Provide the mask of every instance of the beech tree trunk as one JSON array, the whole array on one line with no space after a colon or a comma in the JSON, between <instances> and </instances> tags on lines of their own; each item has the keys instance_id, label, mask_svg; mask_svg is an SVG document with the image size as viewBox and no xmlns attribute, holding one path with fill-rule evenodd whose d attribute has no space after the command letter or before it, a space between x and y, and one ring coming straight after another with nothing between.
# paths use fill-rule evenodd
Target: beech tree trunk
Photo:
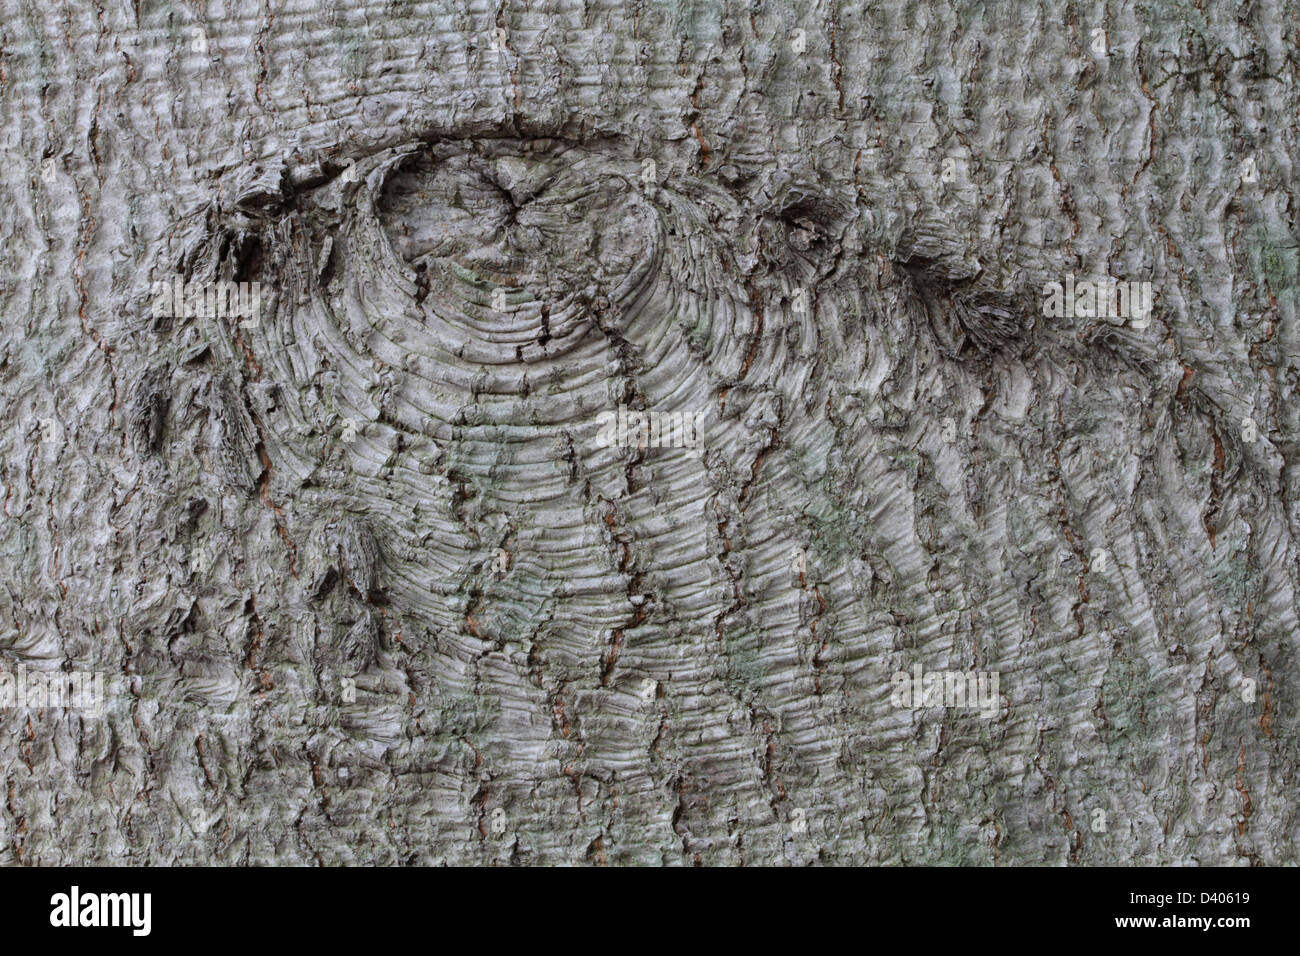
<instances>
[{"instance_id":1,"label":"beech tree trunk","mask_svg":"<svg viewBox=\"0 0 1300 956\"><path fill-rule=\"evenodd\" d=\"M0 67L5 193L0 659L4 671L102 673L104 708L11 705L0 712L4 780L0 859L9 864L1296 864L1298 439L1296 6L1281 3L1165 4L547 0L524 3L113 3L5 1ZM1150 317L1044 315L1044 286L1093 277L1151 283ZM919 672L997 675L995 713L897 694ZM261 290L255 318L179 308L154 283L204 289L227 280ZM700 438L646 438L630 415L702 415Z\"/></svg>"}]
</instances>

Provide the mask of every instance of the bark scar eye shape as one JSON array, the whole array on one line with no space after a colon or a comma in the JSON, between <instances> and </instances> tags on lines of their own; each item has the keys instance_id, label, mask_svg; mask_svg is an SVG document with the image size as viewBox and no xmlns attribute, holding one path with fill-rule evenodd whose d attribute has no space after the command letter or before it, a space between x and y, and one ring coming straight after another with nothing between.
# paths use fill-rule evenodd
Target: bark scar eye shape
<instances>
[{"instance_id":1,"label":"bark scar eye shape","mask_svg":"<svg viewBox=\"0 0 1300 956\"><path fill-rule=\"evenodd\" d=\"M311 383L316 399L286 412L299 433L329 436L330 468L366 457L409 472L444 475L438 461L512 443L583 440L601 410L625 406L695 414L715 402L717 366L736 376L753 348L757 318L731 250L742 208L734 195L705 180L665 175L651 192L642 183L643 158L619 144L502 138L423 141L392 147L355 160L353 179L340 176L299 192L292 203L260 215L255 226L268 252L261 279L278 306L262 328L229 347L232 355L253 354L267 378L285 384ZM347 382L338 369L360 369Z\"/></svg>"},{"instance_id":2,"label":"bark scar eye shape","mask_svg":"<svg viewBox=\"0 0 1300 956\"><path fill-rule=\"evenodd\" d=\"M427 255L448 256L485 255L504 238L505 230L518 218L519 202L509 189L502 186L490 166L471 155L452 156L440 161L434 157L416 155L393 170L385 183L377 205L378 216L384 223L395 252L406 262L413 263ZM494 258L501 260L499 248Z\"/></svg>"},{"instance_id":3,"label":"bark scar eye shape","mask_svg":"<svg viewBox=\"0 0 1300 956\"><path fill-rule=\"evenodd\" d=\"M566 447L580 473L583 459L597 455L600 413L625 407L698 418L716 405L720 381L749 374L762 325L734 251L738 229L754 223L735 195L703 178L662 176L655 190L644 189L641 157L617 143L575 144L557 140L469 139L403 144L355 160L355 179L336 177L296 192L291 203L246 213L237 228L228 213L204 246L206 259L234 253L245 236L263 250L256 273L270 303L262 326L221 338L222 359L242 368L251 358L261 379L284 386L282 399L257 410L263 432L282 456L299 456L324 485L356 489L394 474L422 489L417 498L442 505L450 492L477 501L463 463L507 463L520 453L542 461Z\"/></svg>"},{"instance_id":4,"label":"bark scar eye shape","mask_svg":"<svg viewBox=\"0 0 1300 956\"><path fill-rule=\"evenodd\" d=\"M414 152L393 165L373 201L372 218L401 266L417 275L416 300L425 329L469 345L464 355L488 361L533 361L565 352L591 333L596 303L606 303L605 316L619 316L619 304L654 279L661 265L662 213L634 186L640 166L636 162L566 144L539 147L526 141L503 139L440 144Z\"/></svg>"},{"instance_id":5,"label":"bark scar eye shape","mask_svg":"<svg viewBox=\"0 0 1300 956\"><path fill-rule=\"evenodd\" d=\"M819 208L814 202L801 201L781 211L781 218L787 228L787 236L792 246L802 252L807 252L821 246L828 240L831 215L827 210Z\"/></svg>"},{"instance_id":6,"label":"bark scar eye shape","mask_svg":"<svg viewBox=\"0 0 1300 956\"><path fill-rule=\"evenodd\" d=\"M853 208L850 203L814 185L801 184L789 187L776 204L775 211L768 216L764 229L765 247L773 251L768 257L774 267L792 272L792 277L806 282L833 268L845 233L853 217Z\"/></svg>"}]
</instances>

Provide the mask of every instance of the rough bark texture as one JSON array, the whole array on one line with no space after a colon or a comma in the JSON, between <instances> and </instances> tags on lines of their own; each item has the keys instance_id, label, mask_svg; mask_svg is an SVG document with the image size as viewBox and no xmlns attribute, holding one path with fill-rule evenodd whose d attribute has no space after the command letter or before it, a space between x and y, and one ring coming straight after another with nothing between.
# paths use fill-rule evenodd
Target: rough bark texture
<instances>
[{"instance_id":1,"label":"rough bark texture","mask_svg":"<svg viewBox=\"0 0 1300 956\"><path fill-rule=\"evenodd\" d=\"M184 3L3 0L0 64L5 200L0 652L4 668L100 670L110 681L103 717L57 708L3 710L2 860L9 863L1297 863L1297 472L1297 9L1284 3L770 2L323 3L316 0ZM1041 314L1042 286L1070 274L1151 281L1157 300L1151 325ZM152 316L150 283L169 276L261 282L261 322ZM891 703L891 675L915 666L1000 674L998 714ZM616 407L707 413L702 450L599 447L596 416Z\"/></svg>"}]
</instances>

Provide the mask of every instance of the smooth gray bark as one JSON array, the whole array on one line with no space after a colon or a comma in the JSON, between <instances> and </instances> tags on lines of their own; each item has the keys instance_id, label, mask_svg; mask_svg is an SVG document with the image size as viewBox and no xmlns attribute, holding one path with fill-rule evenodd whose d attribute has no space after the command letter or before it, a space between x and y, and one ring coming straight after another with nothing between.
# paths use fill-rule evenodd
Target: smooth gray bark
<instances>
[{"instance_id":1,"label":"smooth gray bark","mask_svg":"<svg viewBox=\"0 0 1300 956\"><path fill-rule=\"evenodd\" d=\"M1297 863L1297 464L1296 11L1283 3L1203 4L645 2L56 4L3 0L0 99L5 134L0 555L3 669L100 671L109 683L104 713L16 706L0 712L0 859L9 864L114 863ZM1102 275L1153 284L1151 323L1043 315L1044 283ZM261 321L153 315L151 283L173 276L261 283ZM997 714L891 702L893 674L914 668L998 674ZM704 416L702 449L600 447L598 416L619 407Z\"/></svg>"}]
</instances>

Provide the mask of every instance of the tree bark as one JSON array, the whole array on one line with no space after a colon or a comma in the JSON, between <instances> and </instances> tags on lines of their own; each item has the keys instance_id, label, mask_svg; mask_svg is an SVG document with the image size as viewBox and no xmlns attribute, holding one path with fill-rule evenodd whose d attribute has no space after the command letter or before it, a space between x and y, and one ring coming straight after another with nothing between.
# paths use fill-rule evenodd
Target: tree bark
<instances>
[{"instance_id":1,"label":"tree bark","mask_svg":"<svg viewBox=\"0 0 1300 956\"><path fill-rule=\"evenodd\" d=\"M1296 12L1275 0L1215 8L1047 3L643 2L90 4L2 1L5 198L0 667L103 674L104 709L10 706L0 712L5 792L0 861L26 864L775 864L1296 864L1297 476ZM1103 276L1152 285L1150 319L1044 314L1045 286ZM258 284L258 316L163 314L155 282ZM994 712L897 696L917 669L998 678ZM600 436L619 408L677 425L674 441L641 442L636 419ZM682 416L701 416L698 448Z\"/></svg>"}]
</instances>

